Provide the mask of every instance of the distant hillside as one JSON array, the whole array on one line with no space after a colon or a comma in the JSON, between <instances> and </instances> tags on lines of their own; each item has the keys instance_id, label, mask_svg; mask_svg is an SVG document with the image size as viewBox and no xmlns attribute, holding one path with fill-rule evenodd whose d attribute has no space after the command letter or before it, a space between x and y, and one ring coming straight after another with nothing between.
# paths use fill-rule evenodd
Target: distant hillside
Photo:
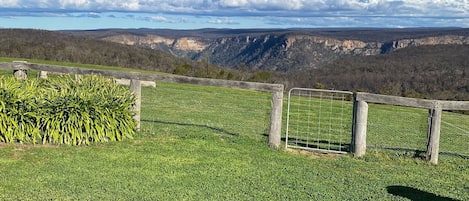
<instances>
[{"instance_id":1,"label":"distant hillside","mask_svg":"<svg viewBox=\"0 0 469 201\"><path fill-rule=\"evenodd\" d=\"M282 83L288 87L308 87L370 92L402 96L455 100L469 100L469 29L402 29L390 30L384 29L362 30L334 29L306 30L252 30L224 30L212 29L179 31L171 30L103 30L58 32L31 30L0 29L0 57L12 57L127 67L165 72L200 77ZM218 67L215 63L231 64L236 70ZM182 60L189 56L198 61ZM277 70L268 71L263 69Z\"/></svg>"},{"instance_id":2,"label":"distant hillside","mask_svg":"<svg viewBox=\"0 0 469 201\"><path fill-rule=\"evenodd\" d=\"M222 29L178 30L138 29L74 31L68 33L91 37L114 42L162 50L178 57L202 61L208 60L212 63L231 67L236 69L256 71L261 70L272 70L275 82L285 83L287 87L308 87L370 92L402 96L455 100L469 100L469 29L455 28L417 28L415 29L277 29L273 30L259 29L244 29L240 30Z\"/></svg>"},{"instance_id":3,"label":"distant hillside","mask_svg":"<svg viewBox=\"0 0 469 201\"><path fill-rule=\"evenodd\" d=\"M319 68L341 58L352 56L364 56L385 54L400 49L417 46L456 44L469 44L469 29L455 28L426 28L404 29L340 29L212 29L190 30L144 29L119 29L76 31L67 31L66 33L86 36L109 41L161 50L178 57L198 61L208 60L213 64L239 69L264 70L282 71L283 72Z\"/></svg>"},{"instance_id":4,"label":"distant hillside","mask_svg":"<svg viewBox=\"0 0 469 201\"><path fill-rule=\"evenodd\" d=\"M175 68L175 66L182 65L188 62L164 52L157 50L147 49L135 46L131 46L85 37L79 37L57 32L38 30L10 29L0 29L0 57L6 57L27 58L78 63L117 66L150 70L163 71L165 72Z\"/></svg>"},{"instance_id":5,"label":"distant hillside","mask_svg":"<svg viewBox=\"0 0 469 201\"><path fill-rule=\"evenodd\" d=\"M271 73L239 71L232 69L224 68L212 64L206 60L197 62L177 57L162 51L139 46L128 45L96 39L85 34L75 35L58 32L38 30L18 29L0 29L0 57L28 58L53 61L114 66L157 71L189 76L225 79L230 79L269 82L271 82Z\"/></svg>"},{"instance_id":6,"label":"distant hillside","mask_svg":"<svg viewBox=\"0 0 469 201\"><path fill-rule=\"evenodd\" d=\"M352 56L337 60L319 69L311 69L306 71L290 73L284 81L292 86L331 88L343 90L350 90L354 91L358 90L377 93L401 96L435 99L460 100L469 100L469 45L433 45L431 46L425 46L411 47L395 51L389 54L370 56Z\"/></svg>"}]
</instances>

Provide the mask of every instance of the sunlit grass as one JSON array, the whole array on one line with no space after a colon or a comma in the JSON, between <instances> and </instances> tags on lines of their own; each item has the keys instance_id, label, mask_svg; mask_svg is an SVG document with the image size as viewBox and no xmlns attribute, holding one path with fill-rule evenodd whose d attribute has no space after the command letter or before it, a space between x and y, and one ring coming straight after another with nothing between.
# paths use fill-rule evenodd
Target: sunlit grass
<instances>
[{"instance_id":1,"label":"sunlit grass","mask_svg":"<svg viewBox=\"0 0 469 201\"><path fill-rule=\"evenodd\" d=\"M364 158L355 158L350 155L321 154L294 150L272 149L266 143L269 124L270 94L261 92L178 84L157 83L157 88L143 88L142 107L142 131L132 140L77 147L42 145L0 145L0 200L408 200L401 196L389 193L387 188L391 186L410 187L432 195L435 200L447 198L469 201L469 164L467 159L450 156L440 156L440 163L436 166L402 152L378 150L369 150ZM381 136L398 136L406 133L380 133Z\"/></svg>"}]
</instances>

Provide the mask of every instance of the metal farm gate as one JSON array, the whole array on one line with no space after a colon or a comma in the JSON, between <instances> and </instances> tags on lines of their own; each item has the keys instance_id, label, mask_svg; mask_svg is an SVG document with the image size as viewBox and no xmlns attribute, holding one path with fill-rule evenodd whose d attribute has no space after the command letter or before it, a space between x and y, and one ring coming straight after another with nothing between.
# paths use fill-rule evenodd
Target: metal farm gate
<instances>
[{"instance_id":1,"label":"metal farm gate","mask_svg":"<svg viewBox=\"0 0 469 201\"><path fill-rule=\"evenodd\" d=\"M352 134L353 93L345 91L325 90L301 88L293 88L289 91L288 98L287 125L286 126L286 148L297 148L302 149L336 153L346 153L350 151L350 146Z\"/></svg>"}]
</instances>

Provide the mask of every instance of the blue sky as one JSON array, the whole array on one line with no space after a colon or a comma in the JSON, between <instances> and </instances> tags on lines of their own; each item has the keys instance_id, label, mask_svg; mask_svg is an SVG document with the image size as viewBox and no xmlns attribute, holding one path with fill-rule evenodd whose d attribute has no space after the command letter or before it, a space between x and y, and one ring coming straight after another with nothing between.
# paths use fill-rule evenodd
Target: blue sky
<instances>
[{"instance_id":1,"label":"blue sky","mask_svg":"<svg viewBox=\"0 0 469 201\"><path fill-rule=\"evenodd\" d=\"M0 0L0 28L29 28L53 30L76 29L125 28L160 28L183 29L214 28L284 28L353 27L464 27L469 28L469 0Z\"/></svg>"}]
</instances>

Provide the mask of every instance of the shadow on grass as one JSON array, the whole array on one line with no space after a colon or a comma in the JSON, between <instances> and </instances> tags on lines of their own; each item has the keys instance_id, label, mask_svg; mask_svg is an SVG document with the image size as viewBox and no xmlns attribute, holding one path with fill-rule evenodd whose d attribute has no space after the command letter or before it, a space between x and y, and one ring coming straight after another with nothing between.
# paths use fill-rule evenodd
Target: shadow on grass
<instances>
[{"instance_id":1,"label":"shadow on grass","mask_svg":"<svg viewBox=\"0 0 469 201\"><path fill-rule=\"evenodd\" d=\"M451 198L439 196L434 194L410 187L402 186L388 186L387 189L388 193L397 196L403 197L409 199L413 201L458 201L456 200Z\"/></svg>"},{"instance_id":2,"label":"shadow on grass","mask_svg":"<svg viewBox=\"0 0 469 201\"><path fill-rule=\"evenodd\" d=\"M234 133L221 128L218 128L205 125L194 124L175 122L171 122L156 120L141 120L141 122L158 123L160 124L173 125L183 126L194 127L206 128L214 131L233 136L239 136L239 134L238 133Z\"/></svg>"},{"instance_id":3,"label":"shadow on grass","mask_svg":"<svg viewBox=\"0 0 469 201\"><path fill-rule=\"evenodd\" d=\"M390 147L380 146L375 146L371 145L373 146L367 146L367 148L374 149L378 149L395 151L414 152L413 158L416 158L425 159L425 157L426 151L422 150L415 149L409 148ZM449 152L439 152L440 155L443 155L455 157L459 157L465 159L469 159L469 156L457 153Z\"/></svg>"},{"instance_id":4,"label":"shadow on grass","mask_svg":"<svg viewBox=\"0 0 469 201\"><path fill-rule=\"evenodd\" d=\"M339 151L350 152L351 148L351 147L350 143L343 143L331 141L323 140L314 140L307 142L306 140L291 138L288 139L289 142L294 142L295 146L316 149L323 149L328 150ZM286 138L282 136L281 141L286 142ZM268 137L269 134L263 134Z\"/></svg>"}]
</instances>

